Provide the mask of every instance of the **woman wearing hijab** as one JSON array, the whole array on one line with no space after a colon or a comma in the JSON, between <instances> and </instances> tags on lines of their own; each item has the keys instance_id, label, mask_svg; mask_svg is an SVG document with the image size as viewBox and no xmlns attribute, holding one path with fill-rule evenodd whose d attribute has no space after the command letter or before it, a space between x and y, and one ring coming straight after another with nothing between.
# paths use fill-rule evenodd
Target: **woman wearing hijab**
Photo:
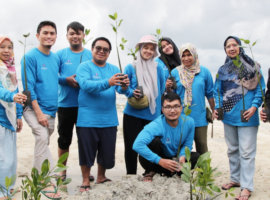
<instances>
[{"instance_id":1,"label":"woman wearing hijab","mask_svg":"<svg viewBox=\"0 0 270 200\"><path fill-rule=\"evenodd\" d=\"M9 38L0 34L0 100L0 164L0 187L3 189L4 195L0 189L0 200L6 199L6 195L11 195L13 188L8 191L5 185L5 178L7 177L11 178L14 174L16 176L17 159L16 136L16 131L19 132L22 130L22 122L21 118L22 114L22 108L21 104L26 101L26 96L22 94L18 94L18 88L15 67L14 59L13 54L13 44ZM9 188L11 188L16 184L15 183ZM12 102L18 102L16 104Z\"/></svg>"},{"instance_id":2,"label":"woman wearing hijab","mask_svg":"<svg viewBox=\"0 0 270 200\"><path fill-rule=\"evenodd\" d=\"M130 82L129 90L127 93L127 97L131 98L134 97L139 100L140 91L136 88L138 85L143 87L143 93L147 98L149 103L146 107L141 109L137 109L131 106L128 101L124 110L123 126L125 149L125 158L127 174L137 174L137 161L138 155L132 148L134 142L137 136L143 128L146 125L159 116L161 112L161 96L165 88L165 80L162 67L153 59L158 55L157 50L157 44L154 37L150 35L148 35L141 38L139 43L135 46L140 48L137 55L137 60L130 64L125 67L125 72L123 72L129 76Z\"/></svg>"},{"instance_id":3,"label":"woman wearing hijab","mask_svg":"<svg viewBox=\"0 0 270 200\"><path fill-rule=\"evenodd\" d=\"M215 106L213 91L213 81L212 76L210 72L206 67L200 66L197 51L194 45L189 43L184 43L180 48L180 52L179 52L182 64L176 68L172 72L172 76L175 78L177 85L176 93L179 95L182 100L184 100L183 104L191 106L193 105L191 114L189 116L193 118L195 122L195 131L194 138L195 142L196 150L200 155L208 151L207 142L207 133L208 123L206 119L205 97L207 98L213 113Z\"/></svg>"},{"instance_id":4,"label":"woman wearing hijab","mask_svg":"<svg viewBox=\"0 0 270 200\"><path fill-rule=\"evenodd\" d=\"M249 198L254 188L253 179L255 168L256 145L259 122L258 109L262 102L262 95L256 74L256 70L258 71L263 90L265 89L265 83L258 64L253 62L251 58L245 54L244 50L241 46L241 42L238 37L229 36L224 43L224 49L227 55L227 57L224 65L219 68L218 72L219 76L215 83L215 91L214 93L216 101L218 101L218 94L217 89L219 87L221 104L224 114L224 121L223 119L224 126L225 140L227 144L230 169L230 181L222 186L222 189L227 190L232 187L241 187L241 192L236 199L245 200ZM243 110L243 101L242 94L241 77L244 84L244 96L245 108L248 109L244 114L245 119L249 122L241 122L240 110ZM238 56L243 64L243 70L241 71L233 64L233 60ZM215 118L219 112L215 111Z\"/></svg>"},{"instance_id":5,"label":"woman wearing hijab","mask_svg":"<svg viewBox=\"0 0 270 200\"><path fill-rule=\"evenodd\" d=\"M167 80L169 76L169 72L168 67L172 70L178 66L182 65L181 64L181 60L180 57L178 53L178 49L177 47L171 39L167 37L163 37L161 41L161 46L159 49L160 56L154 60L163 68L165 79L166 80ZM171 88L172 87L172 83L170 80L171 84ZM166 64L166 61L168 63ZM163 55L162 53L163 51Z\"/></svg>"}]
</instances>

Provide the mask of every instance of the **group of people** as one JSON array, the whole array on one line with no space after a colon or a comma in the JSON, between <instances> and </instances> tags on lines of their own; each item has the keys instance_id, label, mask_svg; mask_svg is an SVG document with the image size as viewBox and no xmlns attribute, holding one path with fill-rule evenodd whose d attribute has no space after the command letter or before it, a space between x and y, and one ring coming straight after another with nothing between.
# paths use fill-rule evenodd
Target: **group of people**
<instances>
[{"instance_id":1,"label":"group of people","mask_svg":"<svg viewBox=\"0 0 270 200\"><path fill-rule=\"evenodd\" d=\"M110 41L104 37L98 37L92 42L91 51L83 47L84 31L84 26L78 22L72 22L67 27L67 39L69 43L68 47L53 53L51 49L57 39L57 29L55 23L48 21L43 21L38 26L36 36L39 42L38 46L28 51L21 60L22 79L24 90L28 90L31 94L31 106L22 108L27 99L25 95L18 93L18 89L13 52L13 43L9 37L0 35L0 113L0 185L8 194L12 193L5 188L5 177L16 174L17 155L16 150L16 132L20 132L22 128L22 115L31 129L35 139L33 164L40 173L42 163L47 158L53 167L53 161L49 147L50 137L54 131L54 127L56 112L58 113L58 157L68 152L72 141L73 129L75 125L78 139L79 161L83 178L80 193L90 190L90 184L95 178L90 172L96 157L98 168L96 183L100 184L113 181L106 177L106 170L115 167L115 150L118 121L116 106L116 92L126 96L128 100L124 110L123 125L126 170L126 174L137 174L137 162L139 153L139 162L145 170L143 181L150 182L156 173L168 176L181 175L181 169L178 165L186 162L185 153L185 146L192 150L193 140L197 151L191 153L191 163L193 168L200 155L208 151L207 142L207 131L208 123L206 117L205 97L207 98L213 114L211 119L218 118L217 108L222 108L224 112L224 125L225 139L228 146L228 154L230 166L230 181L222 186L225 191L232 187L241 187L241 192L236 199L247 200L253 190L253 178L255 170L256 140L259 123L258 109L262 103L262 95L255 72L258 71L263 91L265 87L264 79L260 70L260 66L246 55L239 39L231 36L224 41L224 49L227 56L225 63L218 70L219 76L214 84L210 71L200 64L196 48L193 44L187 43L181 45L179 50L170 38L162 37L160 48L152 35L143 36L135 47L139 48L136 59L126 66L122 75L117 66L106 62L112 49ZM54 185L50 182L43 192L45 196L60 199L60 194L56 192ZM242 89L240 83L244 79L244 86L245 108L244 116L248 123L241 122L240 112L243 108ZM241 71L232 63L237 54L245 67ZM184 108L193 105L191 114L186 117L187 121L184 123ZM68 172L64 171L59 174L58 178L65 180ZM180 145L179 162L172 160L176 155ZM265 121L266 115L261 111L261 118ZM5 199L4 195L0 190L0 199ZM27 79L25 79L24 70L26 71ZM217 103L221 98L221 104Z\"/></svg>"}]
</instances>

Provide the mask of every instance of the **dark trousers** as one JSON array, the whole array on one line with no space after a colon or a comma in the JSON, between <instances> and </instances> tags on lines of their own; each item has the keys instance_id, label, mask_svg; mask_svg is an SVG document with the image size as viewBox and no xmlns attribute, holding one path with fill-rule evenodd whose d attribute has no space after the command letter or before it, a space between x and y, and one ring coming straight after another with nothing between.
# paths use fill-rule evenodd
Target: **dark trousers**
<instances>
[{"instance_id":1,"label":"dark trousers","mask_svg":"<svg viewBox=\"0 0 270 200\"><path fill-rule=\"evenodd\" d=\"M157 164L151 162L141 156L139 156L139 159L140 163L142 166L146 171L146 173L153 172L160 173L160 174L162 173L169 177L173 175L172 172L164 168ZM159 137L155 137L151 143L148 146L150 150L158 155L162 158L167 159L172 159L172 158L164 156L164 155L162 152L162 145ZM200 155L199 153L195 152L191 152L191 157L190 161L191 163L191 167L193 170L195 166ZM183 173L181 171L178 173L176 174L180 175ZM186 161L187 163L187 160Z\"/></svg>"},{"instance_id":2,"label":"dark trousers","mask_svg":"<svg viewBox=\"0 0 270 200\"><path fill-rule=\"evenodd\" d=\"M123 133L124 137L125 153L125 159L127 174L136 174L137 172L137 164L138 154L132 148L134 142L139 133L141 132L145 125L146 125L151 122L151 121L138 118L125 114L124 113L123 122Z\"/></svg>"}]
</instances>

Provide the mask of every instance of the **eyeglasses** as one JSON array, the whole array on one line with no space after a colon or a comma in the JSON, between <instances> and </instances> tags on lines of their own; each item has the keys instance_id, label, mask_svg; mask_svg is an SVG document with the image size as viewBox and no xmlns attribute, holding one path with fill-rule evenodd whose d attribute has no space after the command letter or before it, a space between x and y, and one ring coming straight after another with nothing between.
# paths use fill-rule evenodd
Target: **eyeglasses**
<instances>
[{"instance_id":1,"label":"eyeglasses","mask_svg":"<svg viewBox=\"0 0 270 200\"><path fill-rule=\"evenodd\" d=\"M111 51L109 49L105 47L105 48L100 46L96 46L95 48L97 52L101 52L103 49L103 53L106 54L107 54Z\"/></svg>"},{"instance_id":2,"label":"eyeglasses","mask_svg":"<svg viewBox=\"0 0 270 200\"><path fill-rule=\"evenodd\" d=\"M170 106L165 106L167 107L161 106L164 108L165 108L166 111L171 111L172 109L175 110L179 110L181 106L179 105L177 105L172 107Z\"/></svg>"}]
</instances>

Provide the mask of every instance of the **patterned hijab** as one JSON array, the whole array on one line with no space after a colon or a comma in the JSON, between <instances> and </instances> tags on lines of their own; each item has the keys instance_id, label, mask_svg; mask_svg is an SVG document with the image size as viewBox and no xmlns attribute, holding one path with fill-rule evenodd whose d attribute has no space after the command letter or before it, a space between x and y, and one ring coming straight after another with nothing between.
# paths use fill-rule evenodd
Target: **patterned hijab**
<instances>
[{"instance_id":1,"label":"patterned hijab","mask_svg":"<svg viewBox=\"0 0 270 200\"><path fill-rule=\"evenodd\" d=\"M250 90L254 90L258 84L258 79L256 75L256 69L259 73L259 77L261 77L259 64L255 62L247 55L242 47L239 47L240 49L239 53L240 61L243 63L244 67L241 73L238 67L233 64L233 58L231 58L227 55L224 65L219 68L218 73L219 75L218 80L223 80L223 110L226 112L230 112L233 107L242 99L242 93L241 78L242 76L244 91L244 95ZM229 39L233 39L241 46L241 42L239 38L233 36L229 36L224 43L224 49L226 53L226 44ZM255 67L256 63L256 68Z\"/></svg>"},{"instance_id":2,"label":"patterned hijab","mask_svg":"<svg viewBox=\"0 0 270 200\"><path fill-rule=\"evenodd\" d=\"M183 65L183 63L179 66L177 68L179 72L180 80L182 84L185 88L185 97L184 101L185 105L189 104L190 106L192 103L192 85L196 74L200 73L200 66L197 51L194 45L190 43L184 43L180 48L179 54L181 59L183 54L187 49L190 52L193 57L194 61L192 65L189 67Z\"/></svg>"}]
</instances>

